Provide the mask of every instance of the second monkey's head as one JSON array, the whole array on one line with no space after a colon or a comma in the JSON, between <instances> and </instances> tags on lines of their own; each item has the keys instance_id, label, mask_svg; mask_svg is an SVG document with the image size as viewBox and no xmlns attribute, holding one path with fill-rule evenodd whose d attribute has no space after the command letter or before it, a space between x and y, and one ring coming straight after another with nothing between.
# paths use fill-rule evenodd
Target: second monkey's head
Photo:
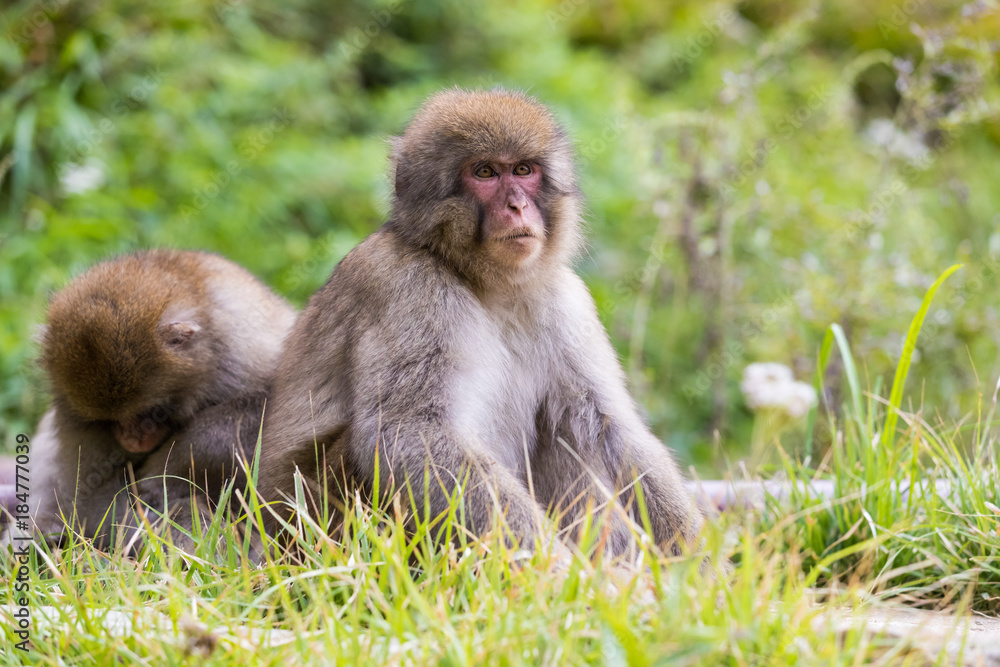
<instances>
[{"instance_id":1,"label":"second monkey's head","mask_svg":"<svg viewBox=\"0 0 1000 667\"><path fill-rule=\"evenodd\" d=\"M202 395L214 387L209 381L218 374L213 365L219 350L209 327L210 319L199 305L206 301L197 254L162 250L132 254L95 265L53 296L41 338L41 363L49 378L54 399L82 421L105 424L122 447L133 454L145 454L156 448L178 424L190 419L203 400Z\"/></svg>"},{"instance_id":2,"label":"second monkey's head","mask_svg":"<svg viewBox=\"0 0 1000 667\"><path fill-rule=\"evenodd\" d=\"M525 94L499 89L481 93L455 89L434 95L421 108L401 138L395 140L393 154L395 192L390 226L411 244L430 249L471 282L486 286L495 282L514 284L529 282L546 269L568 263L580 245L580 198L573 166L573 154L570 141L549 110Z\"/></svg>"}]
</instances>

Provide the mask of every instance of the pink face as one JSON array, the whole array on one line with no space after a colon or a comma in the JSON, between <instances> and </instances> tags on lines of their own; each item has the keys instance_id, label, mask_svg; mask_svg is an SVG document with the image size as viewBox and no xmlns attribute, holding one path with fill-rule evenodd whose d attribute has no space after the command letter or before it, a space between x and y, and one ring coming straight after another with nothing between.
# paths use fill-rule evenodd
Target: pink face
<instances>
[{"instance_id":1,"label":"pink face","mask_svg":"<svg viewBox=\"0 0 1000 667\"><path fill-rule=\"evenodd\" d=\"M463 170L462 179L465 188L483 205L485 212L483 242L489 252L502 260L517 262L530 258L541 249L545 238L545 224L537 204L542 182L542 173L539 165L524 161L485 161L474 163Z\"/></svg>"},{"instance_id":2,"label":"pink face","mask_svg":"<svg viewBox=\"0 0 1000 667\"><path fill-rule=\"evenodd\" d=\"M123 448L132 453L148 453L157 448L169 434L171 429L166 421L165 414L161 415L158 410L153 410L124 420L113 422L112 431L115 438Z\"/></svg>"}]
</instances>

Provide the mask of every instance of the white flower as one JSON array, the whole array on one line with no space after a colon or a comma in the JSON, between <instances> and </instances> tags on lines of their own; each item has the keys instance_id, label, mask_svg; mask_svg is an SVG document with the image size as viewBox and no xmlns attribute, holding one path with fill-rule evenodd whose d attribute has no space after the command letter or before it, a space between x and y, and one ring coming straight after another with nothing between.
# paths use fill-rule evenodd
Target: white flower
<instances>
[{"instance_id":1,"label":"white flower","mask_svg":"<svg viewBox=\"0 0 1000 667\"><path fill-rule=\"evenodd\" d=\"M905 132L899 129L891 120L884 118L878 118L871 121L862 135L872 144L887 151L894 157L908 161L916 161L924 159L928 156L929 150L923 142L920 133L915 131Z\"/></svg>"},{"instance_id":2,"label":"white flower","mask_svg":"<svg viewBox=\"0 0 1000 667\"><path fill-rule=\"evenodd\" d=\"M786 412L793 418L798 418L806 415L811 407L817 402L817 395L815 389L810 385L803 382L797 381L792 383L787 400L784 406Z\"/></svg>"},{"instance_id":3,"label":"white flower","mask_svg":"<svg viewBox=\"0 0 1000 667\"><path fill-rule=\"evenodd\" d=\"M59 178L61 187L66 194L79 194L99 188L105 181L105 172L103 163L92 159L81 165L72 163L66 163L61 166Z\"/></svg>"},{"instance_id":4,"label":"white flower","mask_svg":"<svg viewBox=\"0 0 1000 667\"><path fill-rule=\"evenodd\" d=\"M795 381L791 369L780 363L753 363L744 369L743 379L740 386L747 404L752 410L771 408L783 409L792 418L803 417L816 402L817 398L816 393L811 385Z\"/></svg>"}]
</instances>

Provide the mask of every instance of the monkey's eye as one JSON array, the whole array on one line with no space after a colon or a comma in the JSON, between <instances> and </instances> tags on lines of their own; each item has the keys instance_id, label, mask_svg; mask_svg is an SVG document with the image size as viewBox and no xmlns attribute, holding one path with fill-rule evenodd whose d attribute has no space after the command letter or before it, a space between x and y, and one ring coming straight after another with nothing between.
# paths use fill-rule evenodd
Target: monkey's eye
<instances>
[{"instance_id":1,"label":"monkey's eye","mask_svg":"<svg viewBox=\"0 0 1000 667\"><path fill-rule=\"evenodd\" d=\"M530 165L526 163L520 163L514 167L513 174L520 176L525 176L530 174L532 170Z\"/></svg>"},{"instance_id":2,"label":"monkey's eye","mask_svg":"<svg viewBox=\"0 0 1000 667\"><path fill-rule=\"evenodd\" d=\"M484 165L475 170L475 175L480 178L489 178L493 177L496 173L494 169L488 165Z\"/></svg>"}]
</instances>

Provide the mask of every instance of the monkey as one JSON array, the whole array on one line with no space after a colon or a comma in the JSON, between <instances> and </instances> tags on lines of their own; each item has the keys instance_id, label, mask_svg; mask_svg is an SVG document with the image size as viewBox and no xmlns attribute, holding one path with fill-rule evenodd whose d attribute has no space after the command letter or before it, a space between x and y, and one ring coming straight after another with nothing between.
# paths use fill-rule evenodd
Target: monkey
<instances>
[{"instance_id":1,"label":"monkey","mask_svg":"<svg viewBox=\"0 0 1000 667\"><path fill-rule=\"evenodd\" d=\"M391 149L393 192L388 221L348 253L301 313L282 351L263 428L258 493L269 502L292 500L296 470L300 471L315 510L323 500L323 481L336 480L340 489L409 488L417 512L428 506L432 517L445 512L451 495L460 487L464 528L479 536L499 525L523 549L544 538L545 512L557 521L561 536L577 540L590 508L615 507L602 548L617 556L633 550L640 499L656 545L676 555L698 535L703 521L671 453L646 425L629 393L624 374L587 288L571 266L582 247L582 195L575 175L572 143L549 109L525 94L500 88L489 91L446 90L428 99ZM279 511L270 528L279 532L285 518Z\"/></svg>"},{"instance_id":2,"label":"monkey","mask_svg":"<svg viewBox=\"0 0 1000 667\"><path fill-rule=\"evenodd\" d=\"M142 511L151 510L153 520L170 505L179 512L178 526L189 528L194 520L190 500L212 503L228 480L243 481L239 458L252 459L269 384L284 339L295 319L295 309L241 267L217 255L202 252L156 249L125 255L95 265L53 296L40 335L40 364L51 388L52 406L41 420L32 444L33 468L40 473L32 488L34 530L59 545L69 528L103 548L116 544L115 530L139 529Z\"/></svg>"}]
</instances>

